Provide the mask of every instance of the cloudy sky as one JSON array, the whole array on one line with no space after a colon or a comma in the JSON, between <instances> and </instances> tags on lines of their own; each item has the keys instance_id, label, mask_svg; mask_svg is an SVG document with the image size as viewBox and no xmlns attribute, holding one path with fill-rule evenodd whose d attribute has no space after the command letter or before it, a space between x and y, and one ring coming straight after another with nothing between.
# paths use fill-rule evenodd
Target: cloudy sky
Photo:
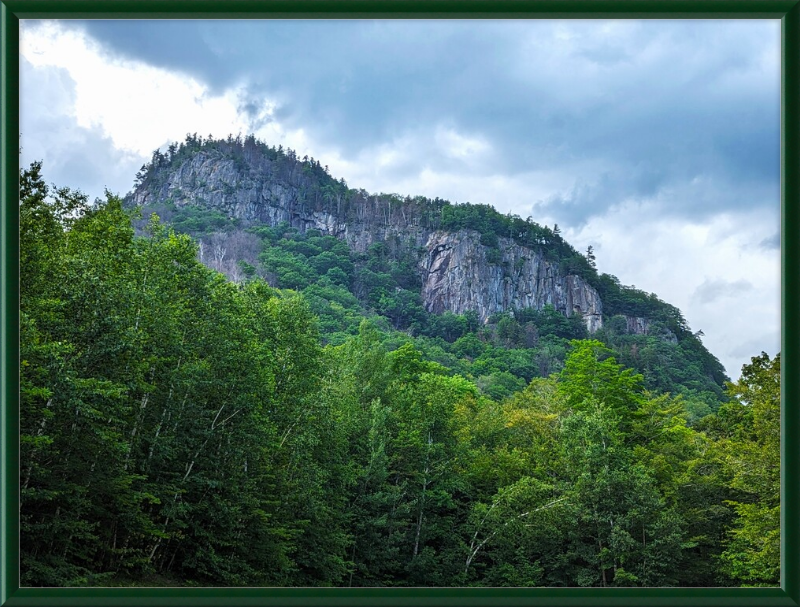
<instances>
[{"instance_id":1,"label":"cloudy sky","mask_svg":"<svg viewBox=\"0 0 800 607\"><path fill-rule=\"evenodd\" d=\"M21 162L42 159L47 181L80 189L94 198L107 189L124 195L131 189L135 173L154 151L195 132L216 137L252 132L265 141L311 155L354 188L486 204L550 226L557 222L567 240L580 250L593 245L599 269L676 305L734 379L748 359L764 350L773 356L780 348L779 182L780 132L780 24L778 20L684 21L21 21Z\"/></svg>"}]
</instances>

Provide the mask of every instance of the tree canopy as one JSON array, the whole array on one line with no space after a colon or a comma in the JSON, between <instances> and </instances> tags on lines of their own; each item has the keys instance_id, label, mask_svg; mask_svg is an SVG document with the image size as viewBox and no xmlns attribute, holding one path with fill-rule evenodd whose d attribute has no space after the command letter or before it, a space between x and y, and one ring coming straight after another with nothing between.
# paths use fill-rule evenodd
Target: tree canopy
<instances>
[{"instance_id":1,"label":"tree canopy","mask_svg":"<svg viewBox=\"0 0 800 607\"><path fill-rule=\"evenodd\" d=\"M39 163L20 173L21 294L20 511L21 583L32 586L185 585L246 586L682 586L777 585L779 578L779 460L780 358L760 354L719 397L708 385L657 373L659 356L674 352L669 364L699 363L676 345L655 336L631 336L609 329L605 341L591 340L546 310L502 316L482 328L473 315L427 315L412 296L402 257L385 248L359 260L332 237L264 226L250 233L257 244L252 272L234 282L200 262L202 243L153 217L137 220L113 194L91 205L81 193L45 187ZM634 368L632 346L650 363Z\"/></svg>"}]
</instances>

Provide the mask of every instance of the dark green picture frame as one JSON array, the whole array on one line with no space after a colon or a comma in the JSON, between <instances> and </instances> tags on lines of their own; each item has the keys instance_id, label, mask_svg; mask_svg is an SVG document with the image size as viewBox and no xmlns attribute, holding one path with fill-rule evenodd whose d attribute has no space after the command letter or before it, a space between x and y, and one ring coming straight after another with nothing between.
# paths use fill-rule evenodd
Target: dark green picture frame
<instances>
[{"instance_id":1,"label":"dark green picture frame","mask_svg":"<svg viewBox=\"0 0 800 607\"><path fill-rule=\"evenodd\" d=\"M0 161L0 336L0 397L2 401L0 433L0 605L306 605L725 605L800 606L800 361L800 293L796 274L800 257L800 177L800 0L314 0L0 0ZM30 18L102 18L604 18L779 18L782 22L781 136L781 213L782 323L781 432L781 588L509 589L480 588L382 589L296 588L19 588L18 514L19 510L18 411L19 365L19 251L18 187L19 155L19 19Z\"/></svg>"}]
</instances>

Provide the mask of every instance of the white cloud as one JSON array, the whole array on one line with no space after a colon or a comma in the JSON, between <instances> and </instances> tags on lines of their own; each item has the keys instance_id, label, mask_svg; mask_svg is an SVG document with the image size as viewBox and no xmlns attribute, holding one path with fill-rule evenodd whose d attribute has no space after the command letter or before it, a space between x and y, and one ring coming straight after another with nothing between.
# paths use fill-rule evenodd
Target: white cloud
<instances>
[{"instance_id":1,"label":"white cloud","mask_svg":"<svg viewBox=\"0 0 800 607\"><path fill-rule=\"evenodd\" d=\"M745 292L753 289L753 285L747 280L742 279L731 281L714 278L707 278L692 294L692 300L704 304L716 302L724 298L731 298L740 296Z\"/></svg>"},{"instance_id":2,"label":"white cloud","mask_svg":"<svg viewBox=\"0 0 800 607\"><path fill-rule=\"evenodd\" d=\"M45 22L36 27L26 27L22 22L20 53L34 68L61 67L74 83L74 103L69 111L78 126L85 129L99 128L113 143L116 148L145 157L171 140L182 140L188 132L224 137L231 133L247 132L250 125L248 118L238 111L244 89L231 89L220 95L212 95L206 86L192 78L131 60L113 59L102 53L100 47L81 32L64 28L53 22ZM259 117L263 122L265 111L268 115L273 108L266 100Z\"/></svg>"},{"instance_id":3,"label":"white cloud","mask_svg":"<svg viewBox=\"0 0 800 607\"><path fill-rule=\"evenodd\" d=\"M761 212L748 211L720 214L697 223L652 216L649 205L630 202L590 221L579 230L565 230L564 237L582 252L589 244L594 247L599 271L616 275L623 284L633 285L647 292L655 292L661 299L678 307L693 330L703 329L703 343L718 358L733 379L738 378L742 366L763 349L773 357L780 347L780 262L778 250L759 248L758 243L774 234L778 219Z\"/></svg>"},{"instance_id":4,"label":"white cloud","mask_svg":"<svg viewBox=\"0 0 800 607\"><path fill-rule=\"evenodd\" d=\"M439 126L437 129L434 137L443 154L449 157L464 160L480 160L482 155L490 150L491 146L486 140L480 137L461 134L454 129Z\"/></svg>"},{"instance_id":5,"label":"white cloud","mask_svg":"<svg viewBox=\"0 0 800 607\"><path fill-rule=\"evenodd\" d=\"M44 174L48 182L80 189L93 199L102 196L106 188L115 193L126 193L132 185L134 175L143 162L143 156L117 149L99 127L83 128L76 125L73 113L75 98L75 83L64 68L46 66L35 68L22 57L21 62L21 162L24 167L36 160L44 160Z\"/></svg>"}]
</instances>

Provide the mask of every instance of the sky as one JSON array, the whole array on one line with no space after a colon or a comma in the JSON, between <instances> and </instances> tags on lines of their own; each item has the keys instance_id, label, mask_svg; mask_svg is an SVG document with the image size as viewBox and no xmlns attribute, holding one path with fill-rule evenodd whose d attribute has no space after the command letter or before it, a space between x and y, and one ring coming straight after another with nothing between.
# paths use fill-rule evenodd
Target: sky
<instances>
[{"instance_id":1,"label":"sky","mask_svg":"<svg viewBox=\"0 0 800 607\"><path fill-rule=\"evenodd\" d=\"M593 246L597 268L679 307L692 328L735 380L749 359L765 351L773 357L780 349L780 26L779 20L439 20L83 21L22 21L20 49L21 163L42 159L47 182L82 190L93 199L108 190L123 195L131 190L136 172L158 150L192 133L217 137L252 133L270 145L283 145L328 165L333 176L364 190L486 204L560 230L579 252Z\"/></svg>"}]
</instances>

